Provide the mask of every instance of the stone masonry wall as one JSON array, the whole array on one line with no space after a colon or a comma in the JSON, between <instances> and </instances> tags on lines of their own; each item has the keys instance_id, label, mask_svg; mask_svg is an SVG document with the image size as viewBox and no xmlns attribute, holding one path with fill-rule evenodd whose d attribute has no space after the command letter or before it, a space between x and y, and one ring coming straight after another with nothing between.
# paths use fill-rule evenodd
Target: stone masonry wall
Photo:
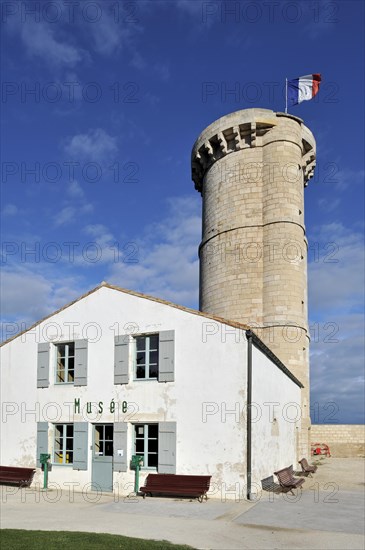
<instances>
[{"instance_id":1,"label":"stone masonry wall","mask_svg":"<svg viewBox=\"0 0 365 550\"><path fill-rule=\"evenodd\" d=\"M331 455L336 458L349 457L365 457L365 425L347 425L325 424L320 425L312 424L310 432L311 434L311 443L325 443L330 447Z\"/></svg>"},{"instance_id":2,"label":"stone masonry wall","mask_svg":"<svg viewBox=\"0 0 365 550\"><path fill-rule=\"evenodd\" d=\"M307 244L304 221L304 188L313 173L315 162L315 139L299 118L265 109L248 109L226 115L213 123L202 132L194 146L192 156L192 177L203 198L203 220L202 241L199 248L200 266L200 310L249 325L302 383L302 431L298 446L298 452L307 456L309 449L309 336L307 316Z\"/></svg>"}]
</instances>

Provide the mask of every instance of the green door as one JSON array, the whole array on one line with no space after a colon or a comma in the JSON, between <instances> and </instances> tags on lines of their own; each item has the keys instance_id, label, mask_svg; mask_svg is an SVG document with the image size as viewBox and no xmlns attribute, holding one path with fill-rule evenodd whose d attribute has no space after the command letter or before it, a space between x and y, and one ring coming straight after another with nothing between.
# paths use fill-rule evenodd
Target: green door
<instances>
[{"instance_id":1,"label":"green door","mask_svg":"<svg viewBox=\"0 0 365 550\"><path fill-rule=\"evenodd\" d=\"M92 483L94 490L100 490L104 492L112 492L113 488L113 424L95 424L93 432L93 447L92 470Z\"/></svg>"}]
</instances>

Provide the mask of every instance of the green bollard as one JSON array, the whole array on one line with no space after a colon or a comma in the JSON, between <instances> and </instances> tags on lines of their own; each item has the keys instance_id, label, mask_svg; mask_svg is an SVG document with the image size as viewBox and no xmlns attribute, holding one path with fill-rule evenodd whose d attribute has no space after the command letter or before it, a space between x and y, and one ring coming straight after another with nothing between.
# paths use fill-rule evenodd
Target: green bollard
<instances>
[{"instance_id":1,"label":"green bollard","mask_svg":"<svg viewBox=\"0 0 365 550\"><path fill-rule=\"evenodd\" d=\"M131 463L132 461L132 467L136 468L135 469L135 478L134 491L136 495L138 495L139 485L139 476L140 468L143 463L143 457L138 455L133 455L132 458Z\"/></svg>"},{"instance_id":2,"label":"green bollard","mask_svg":"<svg viewBox=\"0 0 365 550\"><path fill-rule=\"evenodd\" d=\"M43 489L47 489L48 483L48 464L47 461L44 465L44 480Z\"/></svg>"},{"instance_id":3,"label":"green bollard","mask_svg":"<svg viewBox=\"0 0 365 550\"><path fill-rule=\"evenodd\" d=\"M47 489L48 485L48 461L50 458L50 454L42 453L40 455L40 462L42 466L42 470L44 471L44 482L43 489Z\"/></svg>"},{"instance_id":4,"label":"green bollard","mask_svg":"<svg viewBox=\"0 0 365 550\"><path fill-rule=\"evenodd\" d=\"M139 487L139 463L136 464L135 479L135 483L134 490L137 496L138 493Z\"/></svg>"}]
</instances>

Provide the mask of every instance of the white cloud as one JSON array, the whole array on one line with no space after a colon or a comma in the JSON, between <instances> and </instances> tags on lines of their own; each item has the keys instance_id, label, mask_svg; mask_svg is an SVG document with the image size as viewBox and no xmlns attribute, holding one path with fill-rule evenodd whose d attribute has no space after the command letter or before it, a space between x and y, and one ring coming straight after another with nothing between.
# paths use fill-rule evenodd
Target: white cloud
<instances>
[{"instance_id":1,"label":"white cloud","mask_svg":"<svg viewBox=\"0 0 365 550\"><path fill-rule=\"evenodd\" d=\"M94 238L99 242L106 243L108 243L114 239L113 235L112 234L108 229L107 227L101 224L95 224L91 225L92 224L85 226L84 231L87 235L90 235Z\"/></svg>"},{"instance_id":2,"label":"white cloud","mask_svg":"<svg viewBox=\"0 0 365 550\"><path fill-rule=\"evenodd\" d=\"M118 3L110 4L110 9L103 9L99 20L91 24L86 24L82 27L88 40L91 38L93 50L98 54L105 56L118 56L118 53L124 50L130 54L135 51L136 43L135 45L137 35L144 31L140 23L141 17L136 2L132 2L124 6ZM154 0L153 4L157 3Z\"/></svg>"},{"instance_id":3,"label":"white cloud","mask_svg":"<svg viewBox=\"0 0 365 550\"><path fill-rule=\"evenodd\" d=\"M331 212L337 209L337 208L340 204L340 199L338 198L329 199L327 198L322 198L318 200L318 204L321 209L326 212Z\"/></svg>"},{"instance_id":4,"label":"white cloud","mask_svg":"<svg viewBox=\"0 0 365 550\"><path fill-rule=\"evenodd\" d=\"M331 312L339 310L348 311L362 303L364 286L363 274L364 258L364 244L362 234L348 229L341 224L331 223L318 228L316 232L309 238L309 263L308 267L310 312L324 311Z\"/></svg>"},{"instance_id":5,"label":"white cloud","mask_svg":"<svg viewBox=\"0 0 365 550\"><path fill-rule=\"evenodd\" d=\"M364 314L364 250L362 234L351 230L341 224L331 223L318 228L314 237L310 238L309 245L313 255L319 251L318 260L309 262L309 305L311 336L311 376L312 420L316 422L331 422L335 420L339 423L357 422L362 423L364 419Z\"/></svg>"},{"instance_id":6,"label":"white cloud","mask_svg":"<svg viewBox=\"0 0 365 550\"><path fill-rule=\"evenodd\" d=\"M55 215L54 225L57 227L70 223L75 219L76 213L77 212L76 208L75 208L71 206L67 206Z\"/></svg>"},{"instance_id":7,"label":"white cloud","mask_svg":"<svg viewBox=\"0 0 365 550\"><path fill-rule=\"evenodd\" d=\"M335 421L339 423L364 423L364 336L364 318L361 313L345 313L331 318L335 320L325 323L312 324L311 363L311 385L312 419L315 423L323 423ZM333 407L328 403L334 403Z\"/></svg>"},{"instance_id":8,"label":"white cloud","mask_svg":"<svg viewBox=\"0 0 365 550\"><path fill-rule=\"evenodd\" d=\"M41 262L7 266L2 280L3 308L2 312L5 323L18 323L21 331L21 323L31 324L89 290L93 283L81 283L80 268L97 271L97 281L107 280L120 286L151 294L187 306L197 307L198 293L198 269L197 246L200 236L201 226L199 197L191 198L178 197L168 201L169 209L165 220L144 229L137 239L118 242L114 235L104 224L90 224L85 226L83 234L90 236L90 240L98 245L102 253L97 262L86 261L82 254L83 242L77 247L71 264L69 260L68 249L63 249L61 242L62 256L56 263L47 263L42 255ZM64 221L73 219L74 211L63 213Z\"/></svg>"},{"instance_id":9,"label":"white cloud","mask_svg":"<svg viewBox=\"0 0 365 550\"><path fill-rule=\"evenodd\" d=\"M362 169L357 170L349 169L341 169L339 168L334 177L335 183L336 188L342 191L351 187L364 183L364 179L365 171Z\"/></svg>"},{"instance_id":10,"label":"white cloud","mask_svg":"<svg viewBox=\"0 0 365 550\"><path fill-rule=\"evenodd\" d=\"M101 224L91 224L85 226L83 230L84 233L92 238L92 242L98 247L99 255L100 255L99 264L107 264L114 261L118 259L118 247L116 244L116 240L114 236L110 230L105 226ZM85 265L84 259L80 256L77 261Z\"/></svg>"},{"instance_id":11,"label":"white cloud","mask_svg":"<svg viewBox=\"0 0 365 550\"><path fill-rule=\"evenodd\" d=\"M27 317L32 318L46 314L45 313L43 297L49 293L52 286L51 282L46 280L46 278L40 275L30 273L28 269L23 268L14 271L8 270L4 270L2 274L2 284L1 288L2 296L2 315L5 317L18 317L27 312ZM25 285L25 279L28 283Z\"/></svg>"},{"instance_id":12,"label":"white cloud","mask_svg":"<svg viewBox=\"0 0 365 550\"><path fill-rule=\"evenodd\" d=\"M90 213L94 211L94 206L90 203L86 203L81 206L80 206L78 211L82 214L85 214Z\"/></svg>"},{"instance_id":13,"label":"white cloud","mask_svg":"<svg viewBox=\"0 0 365 550\"><path fill-rule=\"evenodd\" d=\"M1 292L3 325L4 327L7 322L18 325L20 331L25 328L22 324L28 326L69 302L83 292L80 288L80 284L78 278L74 277L54 278L48 277L49 271L45 270L47 274L38 273L32 268L23 265L4 269L2 276ZM4 334L3 336L10 336L10 334ZM10 325L7 330L12 330Z\"/></svg>"},{"instance_id":14,"label":"white cloud","mask_svg":"<svg viewBox=\"0 0 365 550\"><path fill-rule=\"evenodd\" d=\"M64 253L60 259L60 263L62 263L62 268L68 267L72 260L72 266L78 270L83 269L91 270L98 268L105 269L105 266L109 266L114 262L118 262L118 259L123 257L123 247L126 243L120 244L111 231L105 226L101 224L87 224L81 231L77 245L72 249L72 253L68 253L68 248L64 246ZM87 204L73 209L70 213L70 217L61 221L63 222L56 225L62 225L68 223L74 223L79 219L80 215L86 212L91 205ZM87 237L82 239L82 232ZM104 272L101 277L105 279Z\"/></svg>"},{"instance_id":15,"label":"white cloud","mask_svg":"<svg viewBox=\"0 0 365 550\"><path fill-rule=\"evenodd\" d=\"M69 183L69 185L67 191L68 195L72 198L83 198L85 194L82 188L79 183L75 180L74 180Z\"/></svg>"},{"instance_id":16,"label":"white cloud","mask_svg":"<svg viewBox=\"0 0 365 550\"><path fill-rule=\"evenodd\" d=\"M79 220L80 216L93 212L94 208L91 203L86 203L74 206L69 205L60 210L58 213L54 214L54 226L58 227L73 223Z\"/></svg>"},{"instance_id":17,"label":"white cloud","mask_svg":"<svg viewBox=\"0 0 365 550\"><path fill-rule=\"evenodd\" d=\"M98 21L91 25L89 25L92 38L93 38L95 51L104 55L109 55L117 51L122 47L124 39L128 37L129 35L128 29L114 18L108 15L107 11L103 10L102 16Z\"/></svg>"},{"instance_id":18,"label":"white cloud","mask_svg":"<svg viewBox=\"0 0 365 550\"><path fill-rule=\"evenodd\" d=\"M5 216L13 216L19 213L17 205L11 204L10 203L5 205L2 211L2 215Z\"/></svg>"},{"instance_id":19,"label":"white cloud","mask_svg":"<svg viewBox=\"0 0 365 550\"><path fill-rule=\"evenodd\" d=\"M118 151L117 142L116 138L111 136L103 128L99 128L95 129L90 129L87 133L74 135L73 137L69 137L64 147L65 152L73 157L92 160L94 161L101 162L105 161Z\"/></svg>"},{"instance_id":20,"label":"white cloud","mask_svg":"<svg viewBox=\"0 0 365 550\"><path fill-rule=\"evenodd\" d=\"M165 220L146 228L144 234L137 240L124 247L120 263L112 263L107 279L120 286L137 290L170 300L177 303L196 307L198 300L198 278L199 264L197 256L197 248L201 233L200 203L199 198L179 197L168 201L169 211Z\"/></svg>"},{"instance_id":21,"label":"white cloud","mask_svg":"<svg viewBox=\"0 0 365 550\"><path fill-rule=\"evenodd\" d=\"M55 36L54 25L52 26L43 22L25 21L21 27L21 33L22 39L27 51L28 55L38 57L43 59L52 65L73 67L78 63L83 60L85 56L85 52L71 43L63 42L59 41Z\"/></svg>"},{"instance_id":22,"label":"white cloud","mask_svg":"<svg viewBox=\"0 0 365 550\"><path fill-rule=\"evenodd\" d=\"M73 223L80 219L84 215L93 212L94 208L92 204L86 201L85 192L77 181L73 179L68 185L65 196L64 207L60 210L52 214L54 227L58 227Z\"/></svg>"}]
</instances>

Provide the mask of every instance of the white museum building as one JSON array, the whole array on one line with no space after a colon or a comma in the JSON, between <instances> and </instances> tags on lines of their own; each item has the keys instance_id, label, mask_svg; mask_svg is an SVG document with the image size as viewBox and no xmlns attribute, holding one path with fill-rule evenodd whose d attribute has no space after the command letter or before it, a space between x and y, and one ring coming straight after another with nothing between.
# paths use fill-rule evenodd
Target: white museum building
<instances>
[{"instance_id":1,"label":"white museum building","mask_svg":"<svg viewBox=\"0 0 365 550\"><path fill-rule=\"evenodd\" d=\"M142 455L141 486L147 474L153 472L212 476L210 494L211 498L245 498L259 490L261 480L277 470L297 462L297 439L300 428L301 384L270 350L246 326L148 296L104 283L2 344L1 351L1 387L2 409L1 465L38 467L33 483L41 483L40 453L50 453L52 467L48 481L66 489L103 491L129 494L133 489L135 471L131 468L131 456Z\"/></svg>"}]
</instances>

